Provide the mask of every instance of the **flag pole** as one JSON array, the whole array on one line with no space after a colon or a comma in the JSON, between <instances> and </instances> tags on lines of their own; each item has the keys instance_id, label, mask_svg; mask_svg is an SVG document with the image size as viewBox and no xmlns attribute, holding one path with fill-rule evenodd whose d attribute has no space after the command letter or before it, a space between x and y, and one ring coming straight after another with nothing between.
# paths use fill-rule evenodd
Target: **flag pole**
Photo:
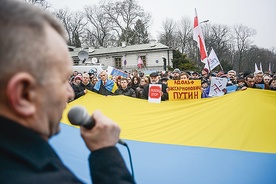
<instances>
[{"instance_id":1,"label":"flag pole","mask_svg":"<svg viewBox=\"0 0 276 184\"><path fill-rule=\"evenodd\" d=\"M194 25L193 34L193 39L197 42L197 46L198 46L200 52L200 56L201 62L203 62L205 64L204 68L206 68L211 72L210 62L209 61L207 52L204 40L204 37L201 29L200 22L199 23L196 7L195 9Z\"/></svg>"},{"instance_id":2,"label":"flag pole","mask_svg":"<svg viewBox=\"0 0 276 184\"><path fill-rule=\"evenodd\" d=\"M221 63L219 64L222 71L224 71L222 66Z\"/></svg>"}]
</instances>

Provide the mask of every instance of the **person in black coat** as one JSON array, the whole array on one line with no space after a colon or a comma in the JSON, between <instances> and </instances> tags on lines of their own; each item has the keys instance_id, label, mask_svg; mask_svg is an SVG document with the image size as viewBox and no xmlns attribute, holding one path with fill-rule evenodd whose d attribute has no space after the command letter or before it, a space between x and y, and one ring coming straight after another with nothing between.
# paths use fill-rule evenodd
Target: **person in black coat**
<instances>
[{"instance_id":1,"label":"person in black coat","mask_svg":"<svg viewBox=\"0 0 276 184\"><path fill-rule=\"evenodd\" d=\"M144 88L142 95L143 100L144 99L148 99L149 91L149 85L152 84L161 84L161 100L163 101L168 100L168 95L167 88L168 88L166 84L159 82L159 76L157 72L154 72L150 74L150 84L145 85Z\"/></svg>"},{"instance_id":2,"label":"person in black coat","mask_svg":"<svg viewBox=\"0 0 276 184\"><path fill-rule=\"evenodd\" d=\"M1 81L0 98L0 184L71 184L82 183L62 162L48 142L49 139L60 131L60 120L68 100L74 97L74 92L68 80L72 72L72 60L68 50L66 39L66 32L62 26L53 16L39 8L20 1L12 0L1 0L0 13L0 41L1 45L0 54L0 77ZM99 111L95 111L92 116L96 124L93 129L80 128L81 135L87 147L91 152L89 159L90 171L93 184L127 184L134 183L134 180L129 172L121 155L115 145L119 141L120 129L118 125Z\"/></svg>"},{"instance_id":3,"label":"person in black coat","mask_svg":"<svg viewBox=\"0 0 276 184\"><path fill-rule=\"evenodd\" d=\"M93 91L94 91L94 85L90 82L90 78L89 74L85 73L84 73L82 78L82 82L81 82L76 86L74 91L75 93L75 99L76 99L84 95L89 91L86 90Z\"/></svg>"},{"instance_id":4,"label":"person in black coat","mask_svg":"<svg viewBox=\"0 0 276 184\"><path fill-rule=\"evenodd\" d=\"M122 78L121 81L121 88L118 88L114 93L114 95L123 95L131 97L134 97L135 99L136 95L136 94L134 90L130 87L128 87L128 83L127 78Z\"/></svg>"}]
</instances>

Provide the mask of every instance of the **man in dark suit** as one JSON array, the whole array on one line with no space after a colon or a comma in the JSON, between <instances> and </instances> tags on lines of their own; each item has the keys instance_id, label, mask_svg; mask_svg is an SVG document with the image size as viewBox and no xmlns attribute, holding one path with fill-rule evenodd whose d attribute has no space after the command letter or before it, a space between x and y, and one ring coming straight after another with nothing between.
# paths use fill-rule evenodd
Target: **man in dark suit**
<instances>
[{"instance_id":1,"label":"man in dark suit","mask_svg":"<svg viewBox=\"0 0 276 184\"><path fill-rule=\"evenodd\" d=\"M145 85L142 95L143 100L144 99L148 99L149 91L149 85L152 84L160 84L161 86L161 92L160 90L161 100L163 101L168 100L168 98L167 85L163 83L162 84L159 80L160 77L157 72L154 72L150 74L150 84Z\"/></svg>"},{"instance_id":2,"label":"man in dark suit","mask_svg":"<svg viewBox=\"0 0 276 184\"><path fill-rule=\"evenodd\" d=\"M62 162L47 141L61 130L59 124L63 111L66 106L66 102L74 97L74 92L68 81L69 78L72 73L72 61L66 43L66 36L63 26L49 14L40 9L20 1L8 0L1 0L0 13L0 41L1 45L0 54L0 78L1 80L0 95L0 184L41 184L82 183ZM92 117L95 121L95 127L91 130L80 127L81 134L91 154L89 158L89 162L93 184L128 183L134 183L133 179L128 170L118 150L115 146L119 139L120 129L118 125L99 111L95 111Z\"/></svg>"}]
</instances>

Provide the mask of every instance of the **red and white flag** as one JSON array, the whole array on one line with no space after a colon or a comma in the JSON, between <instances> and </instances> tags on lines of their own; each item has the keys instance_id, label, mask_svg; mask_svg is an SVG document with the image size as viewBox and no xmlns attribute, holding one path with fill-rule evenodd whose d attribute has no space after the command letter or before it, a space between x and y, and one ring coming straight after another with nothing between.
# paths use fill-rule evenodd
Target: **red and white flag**
<instances>
[{"instance_id":1,"label":"red and white flag","mask_svg":"<svg viewBox=\"0 0 276 184\"><path fill-rule=\"evenodd\" d=\"M140 56L138 58L137 66L141 69L143 65L143 62Z\"/></svg>"},{"instance_id":2,"label":"red and white flag","mask_svg":"<svg viewBox=\"0 0 276 184\"><path fill-rule=\"evenodd\" d=\"M202 33L202 31L199 23L196 9L195 9L194 26L193 38L197 43L198 48L199 46L201 60L204 64L205 62L205 67L207 64L209 70L209 67L210 69L208 62L208 57L205 44L204 37Z\"/></svg>"}]
</instances>

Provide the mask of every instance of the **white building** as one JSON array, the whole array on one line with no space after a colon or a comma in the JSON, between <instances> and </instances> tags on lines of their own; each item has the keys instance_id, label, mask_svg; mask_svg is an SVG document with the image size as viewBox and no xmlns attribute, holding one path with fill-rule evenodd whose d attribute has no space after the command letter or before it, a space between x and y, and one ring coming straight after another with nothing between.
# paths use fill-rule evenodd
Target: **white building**
<instances>
[{"instance_id":1,"label":"white building","mask_svg":"<svg viewBox=\"0 0 276 184\"><path fill-rule=\"evenodd\" d=\"M166 71L168 68L168 66L172 67L172 63L173 53L169 47L157 42L153 41L151 43L147 44L132 45L128 46L123 42L121 47L112 47L95 49L93 48L85 49L69 47L69 50L74 61L74 65L86 65L90 63L94 63L97 62L105 65L106 66L110 66L114 67L118 69L125 70L129 71L134 69L138 69L138 58L140 57L142 60L144 65L141 70L156 70L160 71L164 70L164 60L166 60ZM78 55L81 50L87 51L87 58L84 62L79 59Z\"/></svg>"}]
</instances>

